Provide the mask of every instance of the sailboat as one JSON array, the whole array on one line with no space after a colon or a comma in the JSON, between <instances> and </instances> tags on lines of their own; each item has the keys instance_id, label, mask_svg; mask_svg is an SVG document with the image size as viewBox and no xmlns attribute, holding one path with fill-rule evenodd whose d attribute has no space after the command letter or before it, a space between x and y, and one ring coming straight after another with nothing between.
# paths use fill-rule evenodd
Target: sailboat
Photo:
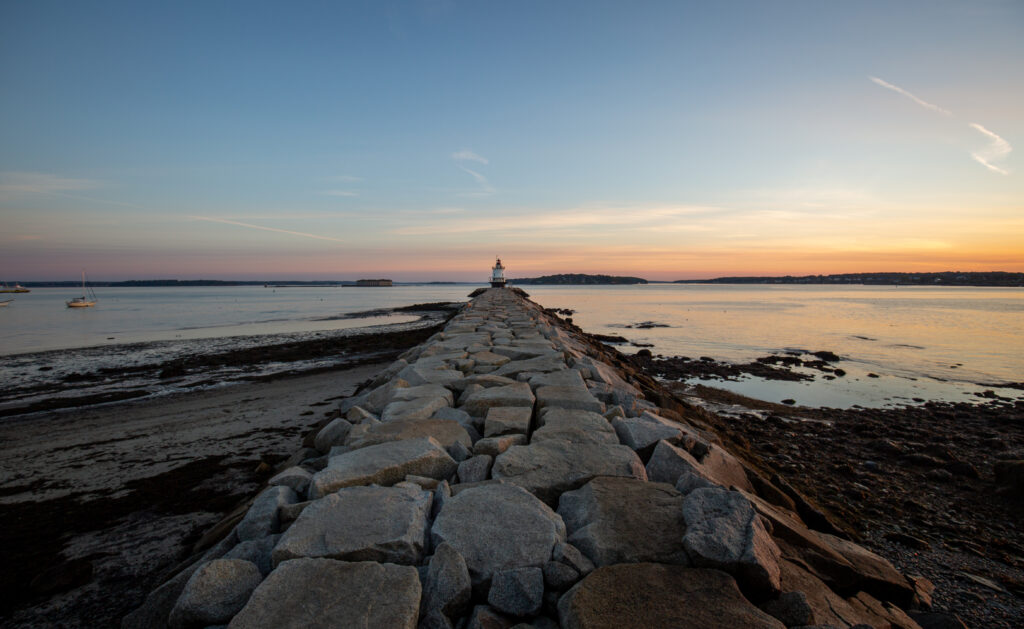
<instances>
[{"instance_id":1,"label":"sailboat","mask_svg":"<svg viewBox=\"0 0 1024 629\"><path fill-rule=\"evenodd\" d=\"M8 305L14 301L14 299L8 299L6 300L0 301L0 308L8 306Z\"/></svg>"},{"instance_id":2,"label":"sailboat","mask_svg":"<svg viewBox=\"0 0 1024 629\"><path fill-rule=\"evenodd\" d=\"M87 289L85 284L84 269L82 275L82 296L74 298L66 302L67 307L72 308L94 307L98 301L94 292L91 287Z\"/></svg>"}]
</instances>

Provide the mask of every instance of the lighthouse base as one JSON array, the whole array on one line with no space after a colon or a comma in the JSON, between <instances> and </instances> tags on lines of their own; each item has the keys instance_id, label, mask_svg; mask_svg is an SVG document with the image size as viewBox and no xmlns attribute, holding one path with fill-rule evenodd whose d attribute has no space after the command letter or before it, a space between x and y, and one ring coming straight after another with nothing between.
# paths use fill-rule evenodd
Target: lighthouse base
<instances>
[{"instance_id":1,"label":"lighthouse base","mask_svg":"<svg viewBox=\"0 0 1024 629\"><path fill-rule=\"evenodd\" d=\"M490 283L492 288L504 288L505 286L505 282L503 281L491 281Z\"/></svg>"}]
</instances>

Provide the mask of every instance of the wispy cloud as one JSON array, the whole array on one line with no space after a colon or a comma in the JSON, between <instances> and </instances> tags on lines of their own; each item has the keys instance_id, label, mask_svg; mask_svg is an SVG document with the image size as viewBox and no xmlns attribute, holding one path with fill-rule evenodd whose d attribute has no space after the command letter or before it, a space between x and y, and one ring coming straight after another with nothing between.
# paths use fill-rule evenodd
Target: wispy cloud
<instances>
[{"instance_id":1,"label":"wispy cloud","mask_svg":"<svg viewBox=\"0 0 1024 629\"><path fill-rule=\"evenodd\" d=\"M338 176L329 177L328 180L349 183L355 183L363 181L363 178L361 177L350 175L336 175Z\"/></svg>"},{"instance_id":2,"label":"wispy cloud","mask_svg":"<svg viewBox=\"0 0 1024 629\"><path fill-rule=\"evenodd\" d=\"M468 193L463 193L463 196L485 196L493 194L495 191L485 176L478 172L460 165L459 168L470 175L476 180L480 187L480 189L474 192Z\"/></svg>"},{"instance_id":3,"label":"wispy cloud","mask_svg":"<svg viewBox=\"0 0 1024 629\"><path fill-rule=\"evenodd\" d=\"M281 229L226 219L210 217L194 216L189 218L196 220L238 226L253 229L321 240L336 242L348 242L343 239L297 231Z\"/></svg>"},{"instance_id":4,"label":"wispy cloud","mask_svg":"<svg viewBox=\"0 0 1024 629\"><path fill-rule=\"evenodd\" d=\"M575 231L599 228L645 232L653 230L660 231L698 230L703 228L684 218L716 212L717 208L699 206L626 208L621 207L583 208L555 211L511 212L470 219L462 216L452 221L435 220L421 225L402 225L392 233L410 236L441 234L464 234L507 231L510 224L528 224L533 229L549 234L558 231Z\"/></svg>"},{"instance_id":5,"label":"wispy cloud","mask_svg":"<svg viewBox=\"0 0 1024 629\"><path fill-rule=\"evenodd\" d=\"M900 87L873 76L868 76L869 80L884 88L888 89L904 96L910 99L921 106L941 114L949 116L952 112L934 104L928 102L920 98L908 91Z\"/></svg>"},{"instance_id":6,"label":"wispy cloud","mask_svg":"<svg viewBox=\"0 0 1024 629\"><path fill-rule=\"evenodd\" d=\"M988 147L981 151L971 153L971 157L989 169L1000 174L1009 175L1008 171L991 163L994 160L1002 159L1012 151L1012 147L1006 140L978 123L969 123L969 127L973 128L990 139L991 141Z\"/></svg>"},{"instance_id":7,"label":"wispy cloud","mask_svg":"<svg viewBox=\"0 0 1024 629\"><path fill-rule=\"evenodd\" d=\"M48 194L71 190L82 190L100 188L103 182L87 179L69 178L51 174L31 172L8 171L0 174L0 193L7 194Z\"/></svg>"},{"instance_id":8,"label":"wispy cloud","mask_svg":"<svg viewBox=\"0 0 1024 629\"><path fill-rule=\"evenodd\" d=\"M969 154L976 161L992 171L1004 175L1009 175L1008 171L992 163L993 161L1002 159L1012 151L1012 147L1009 142L980 124L971 122L967 125L984 135L992 141L983 151L973 151ZM923 100L906 90L874 76L868 76L871 81L885 88L896 92L912 100L923 107L950 117L953 113L941 107Z\"/></svg>"},{"instance_id":9,"label":"wispy cloud","mask_svg":"<svg viewBox=\"0 0 1024 629\"><path fill-rule=\"evenodd\" d=\"M328 190L322 191L322 194L329 196L342 197L355 197L360 196L358 192L350 190L335 189L333 190Z\"/></svg>"},{"instance_id":10,"label":"wispy cloud","mask_svg":"<svg viewBox=\"0 0 1024 629\"><path fill-rule=\"evenodd\" d=\"M455 160L457 167L474 178L480 188L474 191L462 193L458 196L471 197L489 196L494 194L495 190L485 175L464 165L464 162L476 162L485 165L490 164L488 159L468 149L464 149L452 154L452 159Z\"/></svg>"},{"instance_id":11,"label":"wispy cloud","mask_svg":"<svg viewBox=\"0 0 1024 629\"><path fill-rule=\"evenodd\" d=\"M459 161L475 161L486 165L489 164L489 159L479 155L472 151L467 149L464 149L452 154L452 159Z\"/></svg>"}]
</instances>

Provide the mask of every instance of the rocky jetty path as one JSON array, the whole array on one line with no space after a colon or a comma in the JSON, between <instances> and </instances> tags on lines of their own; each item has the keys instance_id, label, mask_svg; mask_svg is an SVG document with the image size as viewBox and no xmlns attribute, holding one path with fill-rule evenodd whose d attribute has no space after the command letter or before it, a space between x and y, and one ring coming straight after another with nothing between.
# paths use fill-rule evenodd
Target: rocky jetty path
<instances>
[{"instance_id":1,"label":"rocky jetty path","mask_svg":"<svg viewBox=\"0 0 1024 629\"><path fill-rule=\"evenodd\" d=\"M886 560L847 540L790 487L779 488L725 448L696 412L667 397L655 382L617 363L608 351L511 289L490 289L467 304L442 331L406 353L340 407L343 415L316 431L247 508L219 527L228 534L151 594L144 605L124 619L123 627L334 628L520 628L727 627L731 629L802 627L920 627L910 616L928 610L930 583L901 575Z\"/></svg>"}]
</instances>

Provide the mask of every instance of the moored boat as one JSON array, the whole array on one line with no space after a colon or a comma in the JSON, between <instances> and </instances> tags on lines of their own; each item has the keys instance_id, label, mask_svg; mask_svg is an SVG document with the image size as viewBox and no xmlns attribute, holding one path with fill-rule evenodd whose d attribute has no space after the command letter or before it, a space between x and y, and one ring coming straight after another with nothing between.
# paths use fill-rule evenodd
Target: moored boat
<instances>
[{"instance_id":1,"label":"moored boat","mask_svg":"<svg viewBox=\"0 0 1024 629\"><path fill-rule=\"evenodd\" d=\"M9 287L4 283L0 289L0 293L28 293L32 291L22 286L18 283L15 283L14 287Z\"/></svg>"},{"instance_id":2,"label":"moored boat","mask_svg":"<svg viewBox=\"0 0 1024 629\"><path fill-rule=\"evenodd\" d=\"M82 275L82 294L80 297L76 297L66 302L67 307L72 308L82 308L95 306L98 300L95 294L91 287L87 288L85 282L84 269Z\"/></svg>"}]
</instances>

